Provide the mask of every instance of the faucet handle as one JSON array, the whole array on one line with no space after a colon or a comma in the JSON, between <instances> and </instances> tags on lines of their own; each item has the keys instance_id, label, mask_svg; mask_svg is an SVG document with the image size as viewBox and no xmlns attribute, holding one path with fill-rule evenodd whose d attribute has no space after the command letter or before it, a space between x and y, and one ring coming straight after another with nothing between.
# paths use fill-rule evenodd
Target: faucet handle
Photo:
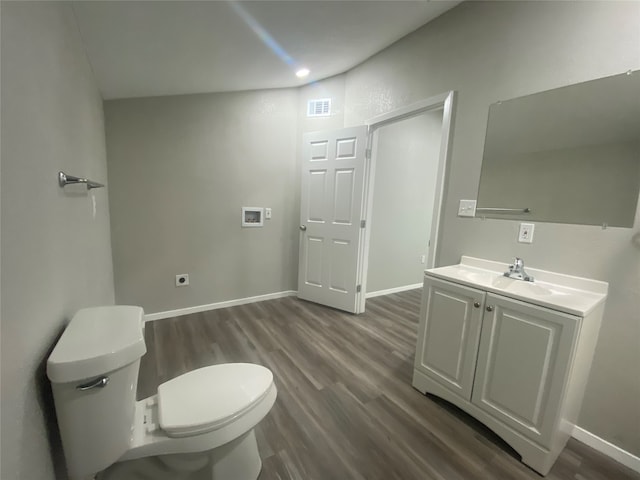
<instances>
[{"instance_id":1,"label":"faucet handle","mask_svg":"<svg viewBox=\"0 0 640 480\"><path fill-rule=\"evenodd\" d=\"M527 274L524 269L524 262L522 258L516 257L514 259L514 263L508 266L508 271L504 273L504 276L532 282L534 281L534 277Z\"/></svg>"}]
</instances>

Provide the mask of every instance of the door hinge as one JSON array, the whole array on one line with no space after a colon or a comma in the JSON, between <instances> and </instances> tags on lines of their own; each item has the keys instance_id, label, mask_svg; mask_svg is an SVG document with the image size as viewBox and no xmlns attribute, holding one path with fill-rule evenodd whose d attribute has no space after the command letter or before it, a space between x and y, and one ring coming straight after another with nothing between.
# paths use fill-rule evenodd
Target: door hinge
<instances>
[{"instance_id":1,"label":"door hinge","mask_svg":"<svg viewBox=\"0 0 640 480\"><path fill-rule=\"evenodd\" d=\"M360 228L365 228L366 226L366 220L361 220L360 224Z\"/></svg>"},{"instance_id":2,"label":"door hinge","mask_svg":"<svg viewBox=\"0 0 640 480\"><path fill-rule=\"evenodd\" d=\"M365 152L365 158L367 159L371 159L372 150L370 149L366 149Z\"/></svg>"},{"instance_id":3,"label":"door hinge","mask_svg":"<svg viewBox=\"0 0 640 480\"><path fill-rule=\"evenodd\" d=\"M357 285L356 288L356 292L359 293L361 292L362 287L361 285Z\"/></svg>"}]
</instances>

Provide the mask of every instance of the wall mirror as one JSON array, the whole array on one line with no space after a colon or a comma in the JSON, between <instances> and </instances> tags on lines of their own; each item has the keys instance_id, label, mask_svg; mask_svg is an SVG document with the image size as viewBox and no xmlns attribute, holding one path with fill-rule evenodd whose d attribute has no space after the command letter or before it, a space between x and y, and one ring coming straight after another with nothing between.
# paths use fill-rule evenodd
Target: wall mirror
<instances>
[{"instance_id":1,"label":"wall mirror","mask_svg":"<svg viewBox=\"0 0 640 480\"><path fill-rule=\"evenodd\" d=\"M633 227L640 186L640 70L572 85L490 105L476 212L477 217L517 219L545 222Z\"/></svg>"}]
</instances>

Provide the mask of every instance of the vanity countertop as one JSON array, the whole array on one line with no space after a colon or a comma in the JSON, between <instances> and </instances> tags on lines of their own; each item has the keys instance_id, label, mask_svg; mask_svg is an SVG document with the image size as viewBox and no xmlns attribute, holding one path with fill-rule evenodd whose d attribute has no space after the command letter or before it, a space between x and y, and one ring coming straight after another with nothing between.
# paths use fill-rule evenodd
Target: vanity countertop
<instances>
[{"instance_id":1,"label":"vanity countertop","mask_svg":"<svg viewBox=\"0 0 640 480\"><path fill-rule=\"evenodd\" d=\"M578 316L586 316L605 300L609 284L605 282L562 274L536 269L525 265L526 271L536 279L533 283L502 276L508 268L508 264L466 256L462 256L460 264L425 270L425 275L466 285L519 300L528 302Z\"/></svg>"}]
</instances>

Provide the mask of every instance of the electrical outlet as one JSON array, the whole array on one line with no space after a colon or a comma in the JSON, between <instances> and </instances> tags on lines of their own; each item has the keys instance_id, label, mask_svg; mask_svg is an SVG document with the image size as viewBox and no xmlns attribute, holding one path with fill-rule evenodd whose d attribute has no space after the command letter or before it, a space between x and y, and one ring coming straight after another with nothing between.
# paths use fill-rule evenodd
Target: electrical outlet
<instances>
[{"instance_id":1,"label":"electrical outlet","mask_svg":"<svg viewBox=\"0 0 640 480\"><path fill-rule=\"evenodd\" d=\"M272 209L270 207L266 207L268 208L265 208L265 219L271 219L272 215Z\"/></svg>"},{"instance_id":2,"label":"electrical outlet","mask_svg":"<svg viewBox=\"0 0 640 480\"><path fill-rule=\"evenodd\" d=\"M475 215L476 204L476 200L460 200L459 205L458 216L463 217L474 217Z\"/></svg>"},{"instance_id":3,"label":"electrical outlet","mask_svg":"<svg viewBox=\"0 0 640 480\"><path fill-rule=\"evenodd\" d=\"M521 223L519 228L518 241L520 243L532 243L533 239L534 229L535 225L530 223Z\"/></svg>"},{"instance_id":4,"label":"electrical outlet","mask_svg":"<svg viewBox=\"0 0 640 480\"><path fill-rule=\"evenodd\" d=\"M421 264L425 264L426 262L426 255L422 255L421 254L420 259Z\"/></svg>"},{"instance_id":5,"label":"electrical outlet","mask_svg":"<svg viewBox=\"0 0 640 480\"><path fill-rule=\"evenodd\" d=\"M188 286L189 284L189 275L187 274L180 274L175 276L175 283L176 287Z\"/></svg>"}]
</instances>

